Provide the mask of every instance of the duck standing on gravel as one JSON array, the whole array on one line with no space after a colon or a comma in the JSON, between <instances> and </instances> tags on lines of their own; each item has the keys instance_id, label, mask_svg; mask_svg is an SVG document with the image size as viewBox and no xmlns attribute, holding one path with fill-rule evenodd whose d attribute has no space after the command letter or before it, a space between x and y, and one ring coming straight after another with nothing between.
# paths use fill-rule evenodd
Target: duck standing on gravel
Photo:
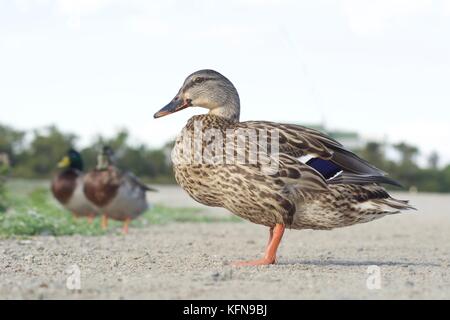
<instances>
[{"instance_id":1,"label":"duck standing on gravel","mask_svg":"<svg viewBox=\"0 0 450 320\"><path fill-rule=\"evenodd\" d=\"M71 148L58 164L58 167L62 169L53 179L51 185L51 190L55 198L68 210L72 212L75 217L87 217L90 224L98 214L97 210L84 194L83 189L84 185L83 162L80 153Z\"/></svg>"},{"instance_id":2,"label":"duck standing on gravel","mask_svg":"<svg viewBox=\"0 0 450 320\"><path fill-rule=\"evenodd\" d=\"M240 122L240 100L234 85L224 76L214 70L200 70L187 77L178 93L171 102L155 114L154 118L162 117L192 106L203 107L210 111L206 114L193 116L178 137L172 152L172 158L176 180L189 195L197 201L209 206L223 207L237 215L254 223L265 225L270 228L270 235L264 258L253 261L237 262L236 265L265 265L275 263L277 250L286 227L294 229L331 229L370 221L411 208L406 201L393 199L379 184L384 183L398 185L383 172L343 147L340 143L318 131L297 125L260 121ZM252 132L270 132L278 139L267 159L274 159L276 166L268 168L266 163L246 161L228 161L228 156L235 157L241 150L247 157L260 147L262 140L250 139L240 150L239 143L242 131L250 137ZM234 149L229 152L229 140ZM221 147L214 150L213 145ZM272 146L273 140L267 139Z\"/></svg>"},{"instance_id":3,"label":"duck standing on gravel","mask_svg":"<svg viewBox=\"0 0 450 320\"><path fill-rule=\"evenodd\" d=\"M130 172L125 172L119 169L114 165L113 152L110 147L104 147L98 157L96 169L86 174L84 188L84 192L87 198L95 205L102 214L102 229L107 227L108 218L116 220L123 221L123 233L127 234L130 221L136 218L148 209L148 203L146 197L146 191L156 191L140 182L138 178Z\"/></svg>"}]
</instances>

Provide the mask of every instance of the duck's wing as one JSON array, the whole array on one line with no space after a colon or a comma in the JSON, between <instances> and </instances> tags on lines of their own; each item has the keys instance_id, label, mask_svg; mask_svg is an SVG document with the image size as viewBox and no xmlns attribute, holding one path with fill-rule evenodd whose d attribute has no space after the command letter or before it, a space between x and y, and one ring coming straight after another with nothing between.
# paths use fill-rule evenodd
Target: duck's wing
<instances>
[{"instance_id":1,"label":"duck's wing","mask_svg":"<svg viewBox=\"0 0 450 320\"><path fill-rule=\"evenodd\" d=\"M277 132L279 139L279 152L299 159L306 164L318 171L330 184L337 183L361 184L382 183L391 184L399 186L401 185L392 179L386 177L386 173L350 151L344 148L342 144L330 137L318 131L298 125L277 123L264 121L250 121L237 124L237 128L260 131L265 130L270 137L272 132Z\"/></svg>"},{"instance_id":2,"label":"duck's wing","mask_svg":"<svg viewBox=\"0 0 450 320\"><path fill-rule=\"evenodd\" d=\"M157 192L157 190L145 184L141 181L139 179L134 173L130 172L126 172L124 175L129 182L133 185L142 189L142 190L154 192Z\"/></svg>"},{"instance_id":3,"label":"duck's wing","mask_svg":"<svg viewBox=\"0 0 450 320\"><path fill-rule=\"evenodd\" d=\"M264 173L273 178L282 180L286 185L295 185L297 189L303 193L319 192L328 190L327 181L317 170L301 162L296 158L284 153L273 154L271 159L274 163L270 166L260 168ZM301 179L301 183L299 185L299 179Z\"/></svg>"}]
</instances>

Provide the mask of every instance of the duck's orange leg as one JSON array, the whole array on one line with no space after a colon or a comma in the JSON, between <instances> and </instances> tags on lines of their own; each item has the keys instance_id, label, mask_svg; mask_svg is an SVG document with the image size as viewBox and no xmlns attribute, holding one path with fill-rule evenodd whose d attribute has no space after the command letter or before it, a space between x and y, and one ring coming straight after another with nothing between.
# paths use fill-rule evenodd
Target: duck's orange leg
<instances>
[{"instance_id":1,"label":"duck's orange leg","mask_svg":"<svg viewBox=\"0 0 450 320\"><path fill-rule=\"evenodd\" d=\"M128 217L128 218L125 219L123 226L122 232L124 235L128 234L129 228L129 224L131 220L132 219Z\"/></svg>"},{"instance_id":2,"label":"duck's orange leg","mask_svg":"<svg viewBox=\"0 0 450 320\"><path fill-rule=\"evenodd\" d=\"M273 237L274 227L271 227L269 231L269 240L267 246L268 247L272 241Z\"/></svg>"},{"instance_id":3,"label":"duck's orange leg","mask_svg":"<svg viewBox=\"0 0 450 320\"><path fill-rule=\"evenodd\" d=\"M104 231L107 228L108 224L108 216L105 214L102 215L101 223L101 227Z\"/></svg>"},{"instance_id":4,"label":"duck's orange leg","mask_svg":"<svg viewBox=\"0 0 450 320\"><path fill-rule=\"evenodd\" d=\"M232 263L233 265L238 266L250 266L265 265L274 264L276 260L276 253L281 240L284 233L285 227L283 224L276 224L274 228L271 228L270 232L269 243L268 243L264 257L261 259L250 261L241 261Z\"/></svg>"}]
</instances>

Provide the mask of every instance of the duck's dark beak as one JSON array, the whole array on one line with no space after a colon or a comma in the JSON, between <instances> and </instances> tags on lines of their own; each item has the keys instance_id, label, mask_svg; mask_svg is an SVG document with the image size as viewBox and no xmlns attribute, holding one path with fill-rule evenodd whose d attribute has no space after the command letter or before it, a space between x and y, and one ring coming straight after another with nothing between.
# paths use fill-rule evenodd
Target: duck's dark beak
<instances>
[{"instance_id":1,"label":"duck's dark beak","mask_svg":"<svg viewBox=\"0 0 450 320\"><path fill-rule=\"evenodd\" d=\"M192 106L190 98L185 100L181 99L177 96L168 104L160 110L154 114L154 118L159 118L176 112L184 109L188 107Z\"/></svg>"}]
</instances>

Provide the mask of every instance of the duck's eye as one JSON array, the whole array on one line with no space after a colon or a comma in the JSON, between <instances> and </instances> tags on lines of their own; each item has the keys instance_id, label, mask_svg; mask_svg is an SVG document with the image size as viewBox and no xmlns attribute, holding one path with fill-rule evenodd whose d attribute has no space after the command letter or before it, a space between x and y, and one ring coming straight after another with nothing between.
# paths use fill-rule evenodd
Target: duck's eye
<instances>
[{"instance_id":1,"label":"duck's eye","mask_svg":"<svg viewBox=\"0 0 450 320\"><path fill-rule=\"evenodd\" d=\"M195 84L196 83L200 83L204 81L205 79L201 77L198 77L194 79Z\"/></svg>"}]
</instances>

